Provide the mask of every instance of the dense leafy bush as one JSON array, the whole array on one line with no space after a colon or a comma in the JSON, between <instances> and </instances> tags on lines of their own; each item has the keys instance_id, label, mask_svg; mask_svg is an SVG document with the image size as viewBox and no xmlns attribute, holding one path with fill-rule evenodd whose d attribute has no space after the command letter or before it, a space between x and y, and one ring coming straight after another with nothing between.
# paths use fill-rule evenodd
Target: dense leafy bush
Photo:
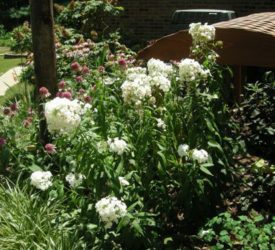
<instances>
[{"instance_id":1,"label":"dense leafy bush","mask_svg":"<svg viewBox=\"0 0 275 250\"><path fill-rule=\"evenodd\" d=\"M245 89L245 93L244 100L240 106L240 117L239 119L241 123L243 137L252 153L265 156L274 160L275 136L275 109L274 105L275 97L275 83L274 78L272 74L268 74L264 82L260 82L248 84Z\"/></svg>"},{"instance_id":2,"label":"dense leafy bush","mask_svg":"<svg viewBox=\"0 0 275 250\"><path fill-rule=\"evenodd\" d=\"M79 31L83 34L88 38L97 36L97 33L100 37L107 36L109 32L118 30L118 24L114 21L114 17L118 16L123 9L123 8L116 5L115 1L91 0L86 0L84 1L73 1L58 15L57 21L66 27L70 27L75 29Z\"/></svg>"},{"instance_id":3,"label":"dense leafy bush","mask_svg":"<svg viewBox=\"0 0 275 250\"><path fill-rule=\"evenodd\" d=\"M252 214L251 217L245 216L244 215L236 217L237 218L232 217L230 213L224 213L210 220L202 229L199 234L209 245L213 249L255 249L266 250L275 248L274 230L275 224L275 217L269 219L259 214Z\"/></svg>"}]
</instances>

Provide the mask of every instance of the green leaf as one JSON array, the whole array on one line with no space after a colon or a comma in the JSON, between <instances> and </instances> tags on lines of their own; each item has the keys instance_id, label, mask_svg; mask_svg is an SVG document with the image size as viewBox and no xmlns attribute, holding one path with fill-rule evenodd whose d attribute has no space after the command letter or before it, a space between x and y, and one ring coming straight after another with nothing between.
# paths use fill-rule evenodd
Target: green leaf
<instances>
[{"instance_id":1,"label":"green leaf","mask_svg":"<svg viewBox=\"0 0 275 250\"><path fill-rule=\"evenodd\" d=\"M35 164L32 164L29 168L32 172L39 171L43 171L42 168Z\"/></svg>"},{"instance_id":2,"label":"green leaf","mask_svg":"<svg viewBox=\"0 0 275 250\"><path fill-rule=\"evenodd\" d=\"M208 175L213 176L213 174L206 168L202 165L200 166L200 170L204 173Z\"/></svg>"},{"instance_id":3,"label":"green leaf","mask_svg":"<svg viewBox=\"0 0 275 250\"><path fill-rule=\"evenodd\" d=\"M132 223L132 227L139 235L144 236L144 233L140 225L137 220L134 220Z\"/></svg>"}]
</instances>

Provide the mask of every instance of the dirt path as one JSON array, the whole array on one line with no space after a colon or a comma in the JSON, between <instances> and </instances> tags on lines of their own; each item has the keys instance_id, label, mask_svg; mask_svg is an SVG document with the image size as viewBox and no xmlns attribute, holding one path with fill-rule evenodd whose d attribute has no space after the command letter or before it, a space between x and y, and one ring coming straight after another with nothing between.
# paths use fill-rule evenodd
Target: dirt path
<instances>
[{"instance_id":1,"label":"dirt path","mask_svg":"<svg viewBox=\"0 0 275 250\"><path fill-rule=\"evenodd\" d=\"M21 74L23 67L19 66L14 68L13 68L7 71L7 72L0 76L0 96L4 96L7 90L11 87L17 84L18 82L18 76Z\"/></svg>"}]
</instances>

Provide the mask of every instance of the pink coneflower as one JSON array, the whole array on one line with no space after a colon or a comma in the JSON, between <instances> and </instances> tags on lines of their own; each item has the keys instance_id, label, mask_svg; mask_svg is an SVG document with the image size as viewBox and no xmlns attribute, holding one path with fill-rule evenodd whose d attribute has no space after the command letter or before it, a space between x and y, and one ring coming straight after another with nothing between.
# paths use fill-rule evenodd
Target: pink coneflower
<instances>
[{"instance_id":1,"label":"pink coneflower","mask_svg":"<svg viewBox=\"0 0 275 250\"><path fill-rule=\"evenodd\" d=\"M73 62L71 65L71 69L74 71L80 71L81 67L79 63L77 62Z\"/></svg>"},{"instance_id":2,"label":"pink coneflower","mask_svg":"<svg viewBox=\"0 0 275 250\"><path fill-rule=\"evenodd\" d=\"M71 92L67 91L65 92L63 92L61 97L66 98L70 100L72 99L72 95Z\"/></svg>"},{"instance_id":3,"label":"pink coneflower","mask_svg":"<svg viewBox=\"0 0 275 250\"><path fill-rule=\"evenodd\" d=\"M60 97L61 98L63 94L61 91L60 91L56 93L56 97Z\"/></svg>"},{"instance_id":4,"label":"pink coneflower","mask_svg":"<svg viewBox=\"0 0 275 250\"><path fill-rule=\"evenodd\" d=\"M61 80L58 84L58 88L60 89L64 89L66 85L66 82L63 80Z\"/></svg>"},{"instance_id":5,"label":"pink coneflower","mask_svg":"<svg viewBox=\"0 0 275 250\"><path fill-rule=\"evenodd\" d=\"M47 153L52 154L56 153L56 146L53 144L49 143L45 145L45 149Z\"/></svg>"},{"instance_id":6,"label":"pink coneflower","mask_svg":"<svg viewBox=\"0 0 275 250\"><path fill-rule=\"evenodd\" d=\"M39 89L39 93L41 97L46 98L44 97L49 97L51 95L49 91L46 87L42 87Z\"/></svg>"},{"instance_id":7,"label":"pink coneflower","mask_svg":"<svg viewBox=\"0 0 275 250\"><path fill-rule=\"evenodd\" d=\"M85 74L89 74L90 70L85 64L82 68L82 72L81 70L82 74L87 75Z\"/></svg>"},{"instance_id":8,"label":"pink coneflower","mask_svg":"<svg viewBox=\"0 0 275 250\"><path fill-rule=\"evenodd\" d=\"M127 66L127 61L123 58L122 58L118 60L118 63L121 68L125 69Z\"/></svg>"}]
</instances>

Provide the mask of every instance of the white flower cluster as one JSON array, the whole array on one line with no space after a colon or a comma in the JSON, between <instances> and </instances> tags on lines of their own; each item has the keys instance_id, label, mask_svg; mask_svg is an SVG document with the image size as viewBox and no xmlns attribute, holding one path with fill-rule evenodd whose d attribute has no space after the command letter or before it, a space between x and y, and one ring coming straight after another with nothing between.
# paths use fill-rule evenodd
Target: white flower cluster
<instances>
[{"instance_id":1,"label":"white flower cluster","mask_svg":"<svg viewBox=\"0 0 275 250\"><path fill-rule=\"evenodd\" d=\"M82 182L85 177L83 176L85 175L79 174L69 173L65 178L66 180L72 188L79 186Z\"/></svg>"},{"instance_id":2,"label":"white flower cluster","mask_svg":"<svg viewBox=\"0 0 275 250\"><path fill-rule=\"evenodd\" d=\"M52 173L49 171L36 171L32 173L30 178L31 180L31 185L32 185L39 189L43 191L47 190L52 184L51 177L52 179Z\"/></svg>"},{"instance_id":3,"label":"white flower cluster","mask_svg":"<svg viewBox=\"0 0 275 250\"><path fill-rule=\"evenodd\" d=\"M162 61L161 60L152 58L152 59L149 60L147 64L148 71L150 76L157 75L159 74L164 76L167 77L172 74L173 70L172 65L167 64Z\"/></svg>"},{"instance_id":4,"label":"white flower cluster","mask_svg":"<svg viewBox=\"0 0 275 250\"><path fill-rule=\"evenodd\" d=\"M122 155L127 149L127 144L124 140L120 139L117 137L112 139L110 138L108 138L107 144L108 144L110 152L117 153L118 155Z\"/></svg>"},{"instance_id":5,"label":"white flower cluster","mask_svg":"<svg viewBox=\"0 0 275 250\"><path fill-rule=\"evenodd\" d=\"M105 228L107 228L107 229L112 227L113 223L117 223L118 219L126 215L127 211L127 207L126 204L119 200L115 197L105 197L98 201L95 206L96 210L99 214L100 218L105 224Z\"/></svg>"},{"instance_id":6,"label":"white flower cluster","mask_svg":"<svg viewBox=\"0 0 275 250\"><path fill-rule=\"evenodd\" d=\"M165 130L166 129L166 125L164 121L160 118L158 118L156 119L157 123L157 127L162 129Z\"/></svg>"},{"instance_id":7,"label":"white flower cluster","mask_svg":"<svg viewBox=\"0 0 275 250\"><path fill-rule=\"evenodd\" d=\"M127 75L127 79L126 80L122 85L121 87L122 91L122 96L124 100L125 103L130 104L132 103L138 106L145 100L148 98L150 98L152 94L152 90L150 84L150 78L145 74L138 74L134 73L133 75Z\"/></svg>"},{"instance_id":8,"label":"white flower cluster","mask_svg":"<svg viewBox=\"0 0 275 250\"><path fill-rule=\"evenodd\" d=\"M81 115L85 112L86 108L90 108L88 107L84 107L80 101L76 100L72 100L72 101L66 98L63 98L57 97L50 101L45 104L45 115L49 131L52 133L53 132L58 132L62 134L70 132L76 128L80 124L81 120Z\"/></svg>"},{"instance_id":9,"label":"white flower cluster","mask_svg":"<svg viewBox=\"0 0 275 250\"><path fill-rule=\"evenodd\" d=\"M181 144L180 146L179 144L178 150L178 152L177 150L179 156L181 157L189 155L188 154L188 152L190 148L189 145L185 144Z\"/></svg>"},{"instance_id":10,"label":"white flower cluster","mask_svg":"<svg viewBox=\"0 0 275 250\"><path fill-rule=\"evenodd\" d=\"M201 164L202 163L204 163L208 161L209 157L208 153L206 153L208 152L202 149L201 150L195 149L194 149L192 154L192 158L195 162L196 161Z\"/></svg>"},{"instance_id":11,"label":"white flower cluster","mask_svg":"<svg viewBox=\"0 0 275 250\"><path fill-rule=\"evenodd\" d=\"M189 29L189 34L191 34L193 41L194 44L204 44L215 39L215 27L206 23L203 26L200 22L198 23L194 23L190 24Z\"/></svg>"},{"instance_id":12,"label":"white flower cluster","mask_svg":"<svg viewBox=\"0 0 275 250\"><path fill-rule=\"evenodd\" d=\"M179 66L179 74L180 80L185 82L202 80L203 79L207 78L208 75L210 75L210 71L207 69L208 70L203 69L202 65L198 62L193 59L190 59L188 58L181 61L178 66Z\"/></svg>"},{"instance_id":13,"label":"white flower cluster","mask_svg":"<svg viewBox=\"0 0 275 250\"><path fill-rule=\"evenodd\" d=\"M182 144L178 146L178 150L177 151L179 156L182 157L186 156L189 157L194 161L196 161L201 164L207 162L209 160L209 156L208 152L202 149L201 150L197 149L191 150L190 152L190 148L189 145L185 144ZM191 152L191 156L190 154Z\"/></svg>"},{"instance_id":14,"label":"white flower cluster","mask_svg":"<svg viewBox=\"0 0 275 250\"><path fill-rule=\"evenodd\" d=\"M148 75L146 72L146 68L139 67L135 67L127 69L126 74L126 80L121 87L122 91L122 95L125 103L134 103L137 107L144 101L151 98L153 93L155 89L159 89L164 92L168 92L171 86L171 82L168 77L170 76L173 71L172 66L165 63L157 59L150 59L147 64L148 68Z\"/></svg>"}]
</instances>

